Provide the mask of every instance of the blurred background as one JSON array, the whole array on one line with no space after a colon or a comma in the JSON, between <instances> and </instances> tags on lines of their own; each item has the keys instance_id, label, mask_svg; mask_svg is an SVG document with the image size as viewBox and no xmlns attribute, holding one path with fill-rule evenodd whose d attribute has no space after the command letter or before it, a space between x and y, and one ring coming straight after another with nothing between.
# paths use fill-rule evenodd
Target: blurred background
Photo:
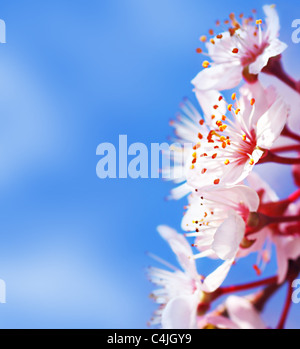
<instances>
[{"instance_id":1,"label":"blurred background","mask_svg":"<svg viewBox=\"0 0 300 349\"><path fill-rule=\"evenodd\" d=\"M175 258L156 231L157 224L167 224L179 230L185 199L171 203L165 200L172 185L160 179L99 179L96 175L96 166L100 158L95 152L101 142L111 142L118 148L119 134L128 134L128 143L141 142L149 146L154 142L164 142L172 132L168 122L176 114L180 102L185 95L195 102L190 81L201 68L202 57L195 53L200 35L207 33L217 19L225 19L230 12L250 14L253 7L261 13L265 1L254 1L250 4L236 0L223 1L217 0L112 0L66 1L11 0L1 3L0 18L6 22L6 44L0 44L0 237L0 278L5 280L7 288L7 304L0 304L0 328L145 328L156 306L148 297L154 286L148 282L145 271L148 265L159 265L147 255L148 250L175 264ZM281 22L281 39L290 46L284 54L284 65L295 78L300 79L299 55L300 45L292 43L292 22L300 12L299 0L292 0L277 4ZM268 179L282 198L294 189L291 176L285 166L279 171L268 167L273 173ZM225 284L249 281L257 279L251 261L241 261L240 267L233 268ZM274 327L283 305L285 288L272 299L266 310L265 319ZM299 327L300 305L293 305L287 325L291 328ZM276 263L272 262L261 277L273 275L276 270ZM204 261L199 264L199 272L205 274L209 269L209 264Z\"/></svg>"}]
</instances>

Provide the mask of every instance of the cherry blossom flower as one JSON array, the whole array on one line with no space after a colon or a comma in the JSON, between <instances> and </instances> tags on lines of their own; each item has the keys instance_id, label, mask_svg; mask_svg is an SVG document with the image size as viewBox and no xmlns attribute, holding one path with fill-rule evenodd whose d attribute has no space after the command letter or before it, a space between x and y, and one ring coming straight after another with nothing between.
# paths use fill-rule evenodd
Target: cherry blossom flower
<instances>
[{"instance_id":1,"label":"cherry blossom flower","mask_svg":"<svg viewBox=\"0 0 300 349\"><path fill-rule=\"evenodd\" d=\"M300 94L289 86L274 76L268 75L263 75L260 80L264 85L270 84L276 88L277 93L283 98L285 102L289 107L289 116L287 120L287 127L291 130L298 135L300 135L299 111L300 107Z\"/></svg>"},{"instance_id":2,"label":"cherry blossom flower","mask_svg":"<svg viewBox=\"0 0 300 349\"><path fill-rule=\"evenodd\" d=\"M201 194L197 192L190 194L187 209L182 221L182 229L188 231L186 236L191 237L196 237L195 246L200 250L199 254L194 256L195 259L205 257L218 258L224 261L216 270L223 275L223 280L225 279L233 263L242 247L247 223L251 217L251 213L256 211L259 205L259 198L255 190L243 185L238 185L231 188L222 189L218 189Z\"/></svg>"},{"instance_id":3,"label":"cherry blossom flower","mask_svg":"<svg viewBox=\"0 0 300 349\"><path fill-rule=\"evenodd\" d=\"M225 103L230 114L229 116L223 115L219 120L215 114L209 117L214 120L214 125L210 126L210 130L207 136L200 134L198 137L200 142L193 153L193 159L187 175L187 183L194 188L201 190L209 190L215 186L224 187L232 186L239 183L248 176L254 166L273 145L281 133L287 120L288 112L288 108L281 98L276 96L275 90L271 87L265 89L258 81L254 84L243 86L240 91L241 96L239 100L236 100L236 94L231 95L235 106L226 102L223 97L220 97L217 103L212 102L217 111L220 105Z\"/></svg>"},{"instance_id":4,"label":"cherry blossom flower","mask_svg":"<svg viewBox=\"0 0 300 349\"><path fill-rule=\"evenodd\" d=\"M299 221L284 223L272 224L251 235L251 239L255 240L256 249L260 251L259 257L261 262L265 264L269 262L271 257L271 245L269 241L275 244L278 270L278 283L283 282L287 274L289 260L294 260L300 257L300 225ZM253 173L248 178L249 185L256 190L260 198L260 206L258 210L264 214L271 216L295 216L300 214L300 202L292 202L293 199L280 200L272 188L255 173ZM267 242L266 248L264 248L264 242ZM259 260L256 264L259 265Z\"/></svg>"},{"instance_id":5,"label":"cherry blossom flower","mask_svg":"<svg viewBox=\"0 0 300 349\"><path fill-rule=\"evenodd\" d=\"M244 297L233 296L229 296L225 302L225 306L229 317L236 326L240 329L266 329L266 326L261 317L259 313L254 307L250 300Z\"/></svg>"},{"instance_id":6,"label":"cherry blossom flower","mask_svg":"<svg viewBox=\"0 0 300 349\"><path fill-rule=\"evenodd\" d=\"M198 318L198 328L211 329L266 329L266 326L261 318L260 314L255 308L249 299L232 295L227 298L225 302L224 307L228 316L226 317L223 315L218 315L218 311L211 312L202 317Z\"/></svg>"},{"instance_id":7,"label":"cherry blossom flower","mask_svg":"<svg viewBox=\"0 0 300 349\"><path fill-rule=\"evenodd\" d=\"M255 25L252 18L241 18L241 23L232 12L230 16L231 25L228 31L219 34L210 39L209 43L206 43L208 59L212 60L211 64L207 59L203 63L204 69L192 80L192 84L196 87L196 90L222 90L234 88L241 82L243 76L251 74L258 75L267 64L270 58L281 54L287 47L286 43L281 42L278 38L280 28L278 15L274 5L267 5L263 7L266 17L266 22L264 26L261 20L257 20ZM206 41L206 36L201 36L200 41ZM198 53L202 53L202 49L198 49Z\"/></svg>"},{"instance_id":8,"label":"cherry blossom flower","mask_svg":"<svg viewBox=\"0 0 300 349\"><path fill-rule=\"evenodd\" d=\"M271 239L275 245L276 249L276 253L278 270L278 283L283 282L287 274L289 262L289 260L296 260L300 255L300 221L289 223L281 223L277 228L272 226L271 233ZM284 216L300 215L300 202L295 203L297 204L291 203L288 207L284 214Z\"/></svg>"},{"instance_id":9,"label":"cherry blossom flower","mask_svg":"<svg viewBox=\"0 0 300 349\"><path fill-rule=\"evenodd\" d=\"M195 261L192 257L193 253L191 247L183 235L178 233L174 230L166 226L159 226L158 230L160 234L169 244L176 256L182 270L178 269L168 263L164 263L173 271L150 267L149 274L150 281L161 287L154 291L151 295L160 306L154 315L151 324L161 324L163 328L196 328L197 314L197 305L202 302L207 293L215 291L222 283L224 279L222 271L218 271L211 274L205 278L197 273Z\"/></svg>"},{"instance_id":10,"label":"cherry blossom flower","mask_svg":"<svg viewBox=\"0 0 300 349\"><path fill-rule=\"evenodd\" d=\"M186 233L182 235L167 226L158 227L159 234L167 241L177 258L180 268L175 267L155 257L169 269L149 268L149 279L159 287L151 295L159 305L151 322L167 329L210 329L266 329L257 309L261 309L270 296L285 282L289 283L288 293L277 328L284 328L291 301L291 281L300 269L300 188L281 201L269 184L262 180L253 170L255 165L269 162L290 165L296 186L300 186L300 159L295 156L300 153L299 100L299 83L284 71L281 60L281 54L288 46L279 40L279 19L274 5L263 6L266 17L264 21L231 14L224 24L229 24L229 29L217 34L210 30L210 41L204 36L199 39L206 44L207 54L200 48L196 51L209 57L203 63L204 69L193 80L194 92L202 110L202 116L189 100L183 100L177 119L170 122L175 131L175 140L168 152L175 166L162 169L164 175L179 185L171 191L171 198L178 199L186 195L188 200L181 226ZM234 263L252 253L257 255L255 270L259 276L271 258L271 251L275 246L277 261L277 274L269 278L237 285L221 286ZM206 277L199 274L195 262L206 257L220 261L219 265ZM238 297L231 294L258 287L265 287L253 297ZM219 92L237 87L244 78L247 82L227 100ZM277 79L275 85L263 87L260 72ZM210 310L212 303L220 297L230 295L218 309ZM286 157L279 154L293 152L294 157ZM186 238L194 238L193 245L189 244Z\"/></svg>"},{"instance_id":11,"label":"cherry blossom flower","mask_svg":"<svg viewBox=\"0 0 300 349\"><path fill-rule=\"evenodd\" d=\"M213 127L213 120L209 119L205 121L204 119L192 103L187 98L180 105L180 111L177 115L176 119L170 121L170 125L174 128L175 137L172 141L170 156L173 163L173 167L163 168L163 178L171 178L175 183L180 185L171 190L170 198L175 199L179 199L188 194L194 189L186 183L190 165L194 159L193 154L197 148L201 146L200 139L198 138L205 138L209 135L210 127ZM216 116L220 120L226 109L223 105L215 111L209 103L204 108L210 116L213 110ZM210 91L208 100L216 100L220 96L218 92Z\"/></svg>"}]
</instances>

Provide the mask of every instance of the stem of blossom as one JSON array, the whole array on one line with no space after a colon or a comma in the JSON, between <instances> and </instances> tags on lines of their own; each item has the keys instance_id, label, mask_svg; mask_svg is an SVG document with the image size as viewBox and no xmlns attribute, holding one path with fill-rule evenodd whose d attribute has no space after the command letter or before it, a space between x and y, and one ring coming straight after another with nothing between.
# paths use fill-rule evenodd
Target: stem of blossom
<instances>
[{"instance_id":1,"label":"stem of blossom","mask_svg":"<svg viewBox=\"0 0 300 349\"><path fill-rule=\"evenodd\" d=\"M300 145L293 145L289 146L286 146L274 148L272 148L272 152L277 153L283 152L296 151L300 151Z\"/></svg>"},{"instance_id":2,"label":"stem of blossom","mask_svg":"<svg viewBox=\"0 0 300 349\"><path fill-rule=\"evenodd\" d=\"M278 55L278 56L270 58L266 67L263 68L262 72L267 73L265 74L273 75L297 92L300 93L298 86L297 81L286 73L283 68L281 60L281 55Z\"/></svg>"},{"instance_id":3,"label":"stem of blossom","mask_svg":"<svg viewBox=\"0 0 300 349\"><path fill-rule=\"evenodd\" d=\"M220 295L224 295L230 293L247 290L253 288L254 288L265 285L277 283L277 276L275 276L262 280L256 281L254 282L241 285L238 285L226 287L222 287L218 290L220 294Z\"/></svg>"},{"instance_id":4,"label":"stem of blossom","mask_svg":"<svg viewBox=\"0 0 300 349\"><path fill-rule=\"evenodd\" d=\"M291 202L293 202L297 200L300 196L300 189L297 190L288 197L288 201Z\"/></svg>"},{"instance_id":5,"label":"stem of blossom","mask_svg":"<svg viewBox=\"0 0 300 349\"><path fill-rule=\"evenodd\" d=\"M282 164L292 165L295 164L300 164L300 158L292 158L282 157L275 154L269 151L268 152L265 157L261 158L259 162L258 162L259 164L264 163L272 162Z\"/></svg>"},{"instance_id":6,"label":"stem of blossom","mask_svg":"<svg viewBox=\"0 0 300 349\"><path fill-rule=\"evenodd\" d=\"M269 216L259 212L258 213L252 212L251 212L248 219L245 235L245 238L247 238L251 235L259 231L268 225L272 224L276 224L290 222L295 222L300 221L300 215L288 216Z\"/></svg>"},{"instance_id":7,"label":"stem of blossom","mask_svg":"<svg viewBox=\"0 0 300 349\"><path fill-rule=\"evenodd\" d=\"M300 215L297 215L293 216L284 216L274 217L268 216L269 220L269 223L267 224L272 224L276 223L276 224L280 223L291 222L300 221Z\"/></svg>"},{"instance_id":8,"label":"stem of blossom","mask_svg":"<svg viewBox=\"0 0 300 349\"><path fill-rule=\"evenodd\" d=\"M286 125L282 131L281 135L284 136L288 137L297 141L300 141L300 136L297 134L296 134L290 130Z\"/></svg>"},{"instance_id":9,"label":"stem of blossom","mask_svg":"<svg viewBox=\"0 0 300 349\"><path fill-rule=\"evenodd\" d=\"M288 196L288 198L282 200L263 203L261 203L259 209L259 213L266 214L267 216L269 212L272 212L274 215L279 216L283 215L289 204L295 201L300 198L300 189L299 189L294 192Z\"/></svg>"},{"instance_id":10,"label":"stem of blossom","mask_svg":"<svg viewBox=\"0 0 300 349\"><path fill-rule=\"evenodd\" d=\"M283 311L281 315L281 317L277 326L277 329L283 329L289 312L291 304L293 288L292 290L292 280L290 280L288 284L288 289L285 303Z\"/></svg>"}]
</instances>

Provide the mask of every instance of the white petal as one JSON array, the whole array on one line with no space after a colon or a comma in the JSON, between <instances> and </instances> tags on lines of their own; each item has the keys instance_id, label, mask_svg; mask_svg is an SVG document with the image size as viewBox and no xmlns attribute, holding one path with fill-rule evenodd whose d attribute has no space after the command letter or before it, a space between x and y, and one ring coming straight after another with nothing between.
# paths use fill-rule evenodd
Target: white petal
<instances>
[{"instance_id":1,"label":"white petal","mask_svg":"<svg viewBox=\"0 0 300 349\"><path fill-rule=\"evenodd\" d=\"M239 328L234 322L227 318L222 316L217 316L209 315L205 317L203 323L203 327L208 324L210 324L214 326L219 329L239 329Z\"/></svg>"},{"instance_id":2,"label":"white petal","mask_svg":"<svg viewBox=\"0 0 300 349\"><path fill-rule=\"evenodd\" d=\"M191 277L195 277L198 275L197 272L195 262L193 258L192 259L193 253L190 245L182 234L178 234L175 230L167 226L160 225L157 229L160 234L169 244L171 248L175 254L181 266Z\"/></svg>"},{"instance_id":3,"label":"white petal","mask_svg":"<svg viewBox=\"0 0 300 349\"><path fill-rule=\"evenodd\" d=\"M227 298L225 305L230 319L235 323L242 329L265 329L266 327L261 318L259 314L253 306L247 299L240 297L235 296L231 296Z\"/></svg>"},{"instance_id":4,"label":"white petal","mask_svg":"<svg viewBox=\"0 0 300 349\"><path fill-rule=\"evenodd\" d=\"M171 189L170 193L170 197L175 200L178 200L182 198L191 192L192 188L186 183L184 183L180 185L172 189Z\"/></svg>"},{"instance_id":5,"label":"white petal","mask_svg":"<svg viewBox=\"0 0 300 349\"><path fill-rule=\"evenodd\" d=\"M281 98L278 98L276 102L269 108L267 112L263 114L257 123L256 136L257 134L257 144L260 148L265 149L270 149L275 141L279 136L286 123L288 114L288 107Z\"/></svg>"},{"instance_id":6,"label":"white petal","mask_svg":"<svg viewBox=\"0 0 300 349\"><path fill-rule=\"evenodd\" d=\"M242 79L242 66L237 62L226 64L217 64L203 70L192 80L192 84L199 90L208 90L212 89L221 91L222 90L230 89L235 87L239 84Z\"/></svg>"},{"instance_id":7,"label":"white petal","mask_svg":"<svg viewBox=\"0 0 300 349\"><path fill-rule=\"evenodd\" d=\"M222 188L209 191L205 193L205 198L212 200L216 202L228 204L230 203L239 204L244 204L249 210L251 212L257 211L259 204L259 197L255 190L244 185L237 185L230 188Z\"/></svg>"},{"instance_id":8,"label":"white petal","mask_svg":"<svg viewBox=\"0 0 300 349\"><path fill-rule=\"evenodd\" d=\"M197 303L197 299L196 294L192 296L180 296L175 298L168 302L162 314L162 329L192 329L196 328L196 319Z\"/></svg>"},{"instance_id":9,"label":"white petal","mask_svg":"<svg viewBox=\"0 0 300 349\"><path fill-rule=\"evenodd\" d=\"M282 53L287 47L287 45L279 40L278 39L274 39L269 46L265 49L263 53L257 57L256 61L249 65L249 72L252 74L259 74L263 68L267 65L270 58L278 55Z\"/></svg>"},{"instance_id":10,"label":"white petal","mask_svg":"<svg viewBox=\"0 0 300 349\"><path fill-rule=\"evenodd\" d=\"M277 236L279 237L273 236L273 240L276 246L277 263L278 269L278 283L283 282L286 276L288 268L288 262L291 258L292 261L300 256L300 237L283 237Z\"/></svg>"},{"instance_id":11,"label":"white petal","mask_svg":"<svg viewBox=\"0 0 300 349\"><path fill-rule=\"evenodd\" d=\"M234 258L239 248L239 246L244 236L245 230L245 223L241 217L234 212L220 225L215 234L213 243L212 248L221 259L225 260Z\"/></svg>"},{"instance_id":12,"label":"white petal","mask_svg":"<svg viewBox=\"0 0 300 349\"><path fill-rule=\"evenodd\" d=\"M263 53L256 58L255 62L251 63L249 66L249 73L252 74L256 75L260 73L262 69L266 66L269 60L270 56L267 54L265 54Z\"/></svg>"},{"instance_id":13,"label":"white petal","mask_svg":"<svg viewBox=\"0 0 300 349\"><path fill-rule=\"evenodd\" d=\"M267 36L271 39L276 38L279 34L280 27L279 18L278 14L276 10L275 5L265 5L264 7L263 5L263 10L266 16L267 30Z\"/></svg>"},{"instance_id":14,"label":"white petal","mask_svg":"<svg viewBox=\"0 0 300 349\"><path fill-rule=\"evenodd\" d=\"M211 293L221 286L227 275L234 261L234 259L230 259L232 260L227 260L224 262L214 271L205 278L203 283L202 286L203 291Z\"/></svg>"}]
</instances>

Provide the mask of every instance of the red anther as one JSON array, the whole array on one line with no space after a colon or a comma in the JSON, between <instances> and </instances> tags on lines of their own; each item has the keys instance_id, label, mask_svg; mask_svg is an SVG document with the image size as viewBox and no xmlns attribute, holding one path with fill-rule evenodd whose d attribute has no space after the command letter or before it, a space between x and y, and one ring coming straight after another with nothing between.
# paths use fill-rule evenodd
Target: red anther
<instances>
[{"instance_id":1,"label":"red anther","mask_svg":"<svg viewBox=\"0 0 300 349\"><path fill-rule=\"evenodd\" d=\"M261 271L257 265L253 265L253 269L255 270L257 275L260 276L261 275Z\"/></svg>"}]
</instances>

